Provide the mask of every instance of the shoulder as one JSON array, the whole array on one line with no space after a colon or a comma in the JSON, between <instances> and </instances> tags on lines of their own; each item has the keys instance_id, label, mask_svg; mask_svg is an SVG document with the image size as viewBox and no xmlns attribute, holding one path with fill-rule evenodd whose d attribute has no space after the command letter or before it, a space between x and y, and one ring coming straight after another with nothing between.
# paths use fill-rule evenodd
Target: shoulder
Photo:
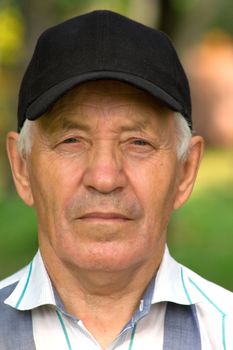
<instances>
[{"instance_id":1,"label":"shoulder","mask_svg":"<svg viewBox=\"0 0 233 350\"><path fill-rule=\"evenodd\" d=\"M23 349L29 348L33 349L36 347L27 347L26 343L34 345L33 344L31 315L31 311L22 312L11 306L10 306L4 302L11 294L15 289L21 277L24 272L24 268L22 270L16 273L0 282L0 349L14 349L18 348Z\"/></svg>"},{"instance_id":2,"label":"shoulder","mask_svg":"<svg viewBox=\"0 0 233 350\"><path fill-rule=\"evenodd\" d=\"M10 276L7 277L1 281L0 282L0 292L1 294L1 290L4 289L9 286L18 282L23 275L26 269L26 267L23 268Z\"/></svg>"},{"instance_id":3,"label":"shoulder","mask_svg":"<svg viewBox=\"0 0 233 350\"><path fill-rule=\"evenodd\" d=\"M6 305L4 304L5 298L6 300L11 293L12 293L19 281L23 275L25 271L26 267L25 267L8 277L0 281L0 308L6 308Z\"/></svg>"}]
</instances>

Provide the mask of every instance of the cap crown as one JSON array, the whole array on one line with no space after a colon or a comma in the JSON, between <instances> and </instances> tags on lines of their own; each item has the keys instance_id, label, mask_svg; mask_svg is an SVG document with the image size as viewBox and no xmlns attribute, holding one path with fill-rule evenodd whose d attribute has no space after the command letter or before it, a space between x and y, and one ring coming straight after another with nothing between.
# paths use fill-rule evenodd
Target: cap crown
<instances>
[{"instance_id":1,"label":"cap crown","mask_svg":"<svg viewBox=\"0 0 233 350\"><path fill-rule=\"evenodd\" d=\"M56 100L75 85L85 81L99 79L117 79L130 83L151 93L165 103L171 108L182 113L191 125L191 105L189 87L187 79L176 52L169 39L165 34L110 11L96 11L66 21L47 30L40 36L30 63L25 73L19 93L18 118L18 127L21 128L26 118L34 120L47 111Z\"/></svg>"}]
</instances>

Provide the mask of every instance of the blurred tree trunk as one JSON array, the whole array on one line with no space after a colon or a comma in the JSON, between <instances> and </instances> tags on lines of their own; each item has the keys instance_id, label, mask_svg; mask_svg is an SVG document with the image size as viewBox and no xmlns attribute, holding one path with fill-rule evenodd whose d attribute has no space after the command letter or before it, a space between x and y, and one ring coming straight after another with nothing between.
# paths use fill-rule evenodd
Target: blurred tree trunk
<instances>
[{"instance_id":1,"label":"blurred tree trunk","mask_svg":"<svg viewBox=\"0 0 233 350\"><path fill-rule=\"evenodd\" d=\"M174 12L174 8L171 3L171 0L160 0L159 3L160 13L158 26L160 30L164 31L168 36L174 40L175 39L177 27L180 19L180 15L175 11Z\"/></svg>"},{"instance_id":2,"label":"blurred tree trunk","mask_svg":"<svg viewBox=\"0 0 233 350\"><path fill-rule=\"evenodd\" d=\"M20 0L22 13L24 17L25 25L25 50L26 48L25 57L26 63L30 58L34 49L38 36L47 28L54 24L58 21L56 9L56 2L53 0L37 1L39 0Z\"/></svg>"},{"instance_id":3,"label":"blurred tree trunk","mask_svg":"<svg viewBox=\"0 0 233 350\"><path fill-rule=\"evenodd\" d=\"M17 5L20 9L23 17L25 29L24 40L24 52L18 63L14 68L8 69L5 68L4 74L5 80L1 82L5 88L7 97L5 115L9 116L6 127L6 130L16 130L16 121L17 101L18 91L21 79L26 66L30 59L35 46L36 41L40 33L48 27L57 22L56 1L52 0L17 0ZM2 192L8 194L15 190L14 188L5 151L4 154L1 158L1 162L0 166L2 167L1 174ZM5 147L1 144L1 150L4 150Z\"/></svg>"}]
</instances>

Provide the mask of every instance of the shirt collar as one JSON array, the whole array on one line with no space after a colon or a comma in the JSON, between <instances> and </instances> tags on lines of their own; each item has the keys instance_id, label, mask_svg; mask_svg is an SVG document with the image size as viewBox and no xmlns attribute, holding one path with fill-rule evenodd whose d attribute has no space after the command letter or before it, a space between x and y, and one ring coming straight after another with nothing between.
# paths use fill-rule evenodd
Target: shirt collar
<instances>
[{"instance_id":1,"label":"shirt collar","mask_svg":"<svg viewBox=\"0 0 233 350\"><path fill-rule=\"evenodd\" d=\"M153 295L152 300L152 304L160 302L171 302L184 305L189 305L198 303L203 300L200 295L193 287L189 280L187 271L190 271L184 267L172 258L166 245L162 261L156 275L155 282L155 286Z\"/></svg>"},{"instance_id":2,"label":"shirt collar","mask_svg":"<svg viewBox=\"0 0 233 350\"><path fill-rule=\"evenodd\" d=\"M172 302L185 305L194 304L200 301L200 297L190 285L190 283L182 266L173 259L170 255L167 247L166 247L162 261L155 277L150 283L146 290L144 295L141 300L139 309L135 314L136 319L135 320L142 317L149 312L150 305L155 303L171 301ZM40 252L38 252L30 264L24 269L15 289L5 301L5 303L19 310L30 310L43 305L52 305L56 306L56 302L53 287L43 262Z\"/></svg>"},{"instance_id":3,"label":"shirt collar","mask_svg":"<svg viewBox=\"0 0 233 350\"><path fill-rule=\"evenodd\" d=\"M29 310L33 309L42 305L56 305L52 284L46 270L41 256L40 251L38 251L31 263L24 269L15 289L5 301L5 303L19 310Z\"/></svg>"}]
</instances>

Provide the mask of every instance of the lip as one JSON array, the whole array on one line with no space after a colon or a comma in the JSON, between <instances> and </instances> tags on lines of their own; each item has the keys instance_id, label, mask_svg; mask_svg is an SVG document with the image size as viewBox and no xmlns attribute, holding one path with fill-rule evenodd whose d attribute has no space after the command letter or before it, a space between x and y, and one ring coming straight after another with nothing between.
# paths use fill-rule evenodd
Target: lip
<instances>
[{"instance_id":1,"label":"lip","mask_svg":"<svg viewBox=\"0 0 233 350\"><path fill-rule=\"evenodd\" d=\"M78 218L78 219L83 220L96 220L113 221L124 221L129 220L131 219L121 213L109 212L90 212L92 213L87 213Z\"/></svg>"}]
</instances>

